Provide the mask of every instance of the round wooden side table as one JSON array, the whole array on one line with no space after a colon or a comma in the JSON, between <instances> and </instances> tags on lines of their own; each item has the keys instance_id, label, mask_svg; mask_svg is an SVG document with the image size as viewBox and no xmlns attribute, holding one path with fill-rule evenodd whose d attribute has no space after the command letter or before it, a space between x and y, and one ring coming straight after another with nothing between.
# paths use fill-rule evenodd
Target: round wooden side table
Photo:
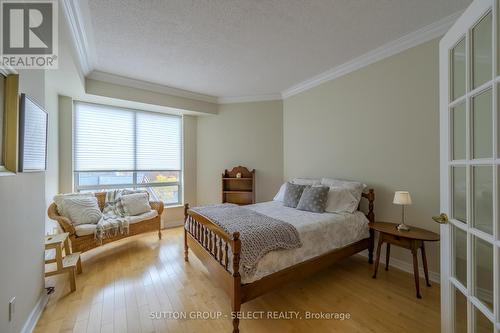
<instances>
[{"instance_id":1,"label":"round wooden side table","mask_svg":"<svg viewBox=\"0 0 500 333\"><path fill-rule=\"evenodd\" d=\"M401 231L396 228L398 224L385 222L376 222L369 224L369 227L374 230L379 232L379 238L377 248L376 259L374 269L373 278L376 278L380 257L381 246L384 242L387 244L386 253L386 265L385 270L388 270L390 254L390 248L391 244L408 249L411 251L413 258L413 264L416 293L416 298L421 298L419 286L419 275L417 254L419 248L421 252L424 270L427 287L431 287L429 280L427 263L424 244L425 241L439 241L439 234L423 229L411 226L409 231Z\"/></svg>"}]
</instances>

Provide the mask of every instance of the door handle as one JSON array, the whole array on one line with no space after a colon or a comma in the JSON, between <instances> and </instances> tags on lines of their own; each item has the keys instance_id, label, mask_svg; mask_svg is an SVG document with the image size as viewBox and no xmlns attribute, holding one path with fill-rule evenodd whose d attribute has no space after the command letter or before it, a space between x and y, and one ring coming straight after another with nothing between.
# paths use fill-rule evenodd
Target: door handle
<instances>
[{"instance_id":1,"label":"door handle","mask_svg":"<svg viewBox=\"0 0 500 333\"><path fill-rule=\"evenodd\" d=\"M438 216L433 216L432 219L436 222L440 224L444 224L448 223L448 218L447 214L443 213L442 213Z\"/></svg>"}]
</instances>

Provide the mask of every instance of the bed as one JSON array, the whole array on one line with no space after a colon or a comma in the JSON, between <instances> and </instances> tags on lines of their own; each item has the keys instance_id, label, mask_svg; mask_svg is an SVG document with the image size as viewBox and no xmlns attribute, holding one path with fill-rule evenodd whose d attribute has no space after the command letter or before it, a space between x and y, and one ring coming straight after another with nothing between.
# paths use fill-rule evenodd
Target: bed
<instances>
[{"instance_id":1,"label":"bed","mask_svg":"<svg viewBox=\"0 0 500 333\"><path fill-rule=\"evenodd\" d=\"M239 312L242 304L253 299L286 283L301 279L323 269L340 260L368 249L368 263L373 263L374 234L368 227L368 223L374 223L374 190L370 189L361 195L367 203L367 214L359 210L351 214L317 213L305 212L292 208L284 207L281 203L273 201L251 205L244 207L262 214L288 222L298 230L303 244L300 248L270 252L260 259L254 272L246 275L240 268L241 241L239 232L228 234L209 219L189 208L189 204L185 204L184 257L187 263L189 248L197 256L212 276L212 280L224 289L231 299L232 311ZM233 333L239 332L239 318L233 316Z\"/></svg>"}]
</instances>

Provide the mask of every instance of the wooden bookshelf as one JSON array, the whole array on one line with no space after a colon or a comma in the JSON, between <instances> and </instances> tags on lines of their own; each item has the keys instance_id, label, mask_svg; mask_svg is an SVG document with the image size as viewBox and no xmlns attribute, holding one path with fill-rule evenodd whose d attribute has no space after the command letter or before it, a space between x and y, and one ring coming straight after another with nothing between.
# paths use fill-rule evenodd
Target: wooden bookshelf
<instances>
[{"instance_id":1,"label":"wooden bookshelf","mask_svg":"<svg viewBox=\"0 0 500 333\"><path fill-rule=\"evenodd\" d=\"M222 203L232 203L240 205L246 205L255 203L255 170L250 171L246 167L238 166L229 171L226 169L222 175ZM239 172L241 177L236 177Z\"/></svg>"}]
</instances>

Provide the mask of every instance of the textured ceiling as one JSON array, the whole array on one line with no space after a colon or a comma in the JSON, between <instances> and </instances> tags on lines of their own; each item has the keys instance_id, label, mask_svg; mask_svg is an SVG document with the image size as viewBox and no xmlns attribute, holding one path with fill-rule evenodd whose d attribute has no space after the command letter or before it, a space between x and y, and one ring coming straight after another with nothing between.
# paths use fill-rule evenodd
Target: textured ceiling
<instances>
[{"instance_id":1,"label":"textured ceiling","mask_svg":"<svg viewBox=\"0 0 500 333\"><path fill-rule=\"evenodd\" d=\"M89 30L95 55L94 66L96 70L220 97L246 96L278 93L300 82L429 24L464 9L472 0L140 0L88 0L88 10L86 20L93 26Z\"/></svg>"}]
</instances>

